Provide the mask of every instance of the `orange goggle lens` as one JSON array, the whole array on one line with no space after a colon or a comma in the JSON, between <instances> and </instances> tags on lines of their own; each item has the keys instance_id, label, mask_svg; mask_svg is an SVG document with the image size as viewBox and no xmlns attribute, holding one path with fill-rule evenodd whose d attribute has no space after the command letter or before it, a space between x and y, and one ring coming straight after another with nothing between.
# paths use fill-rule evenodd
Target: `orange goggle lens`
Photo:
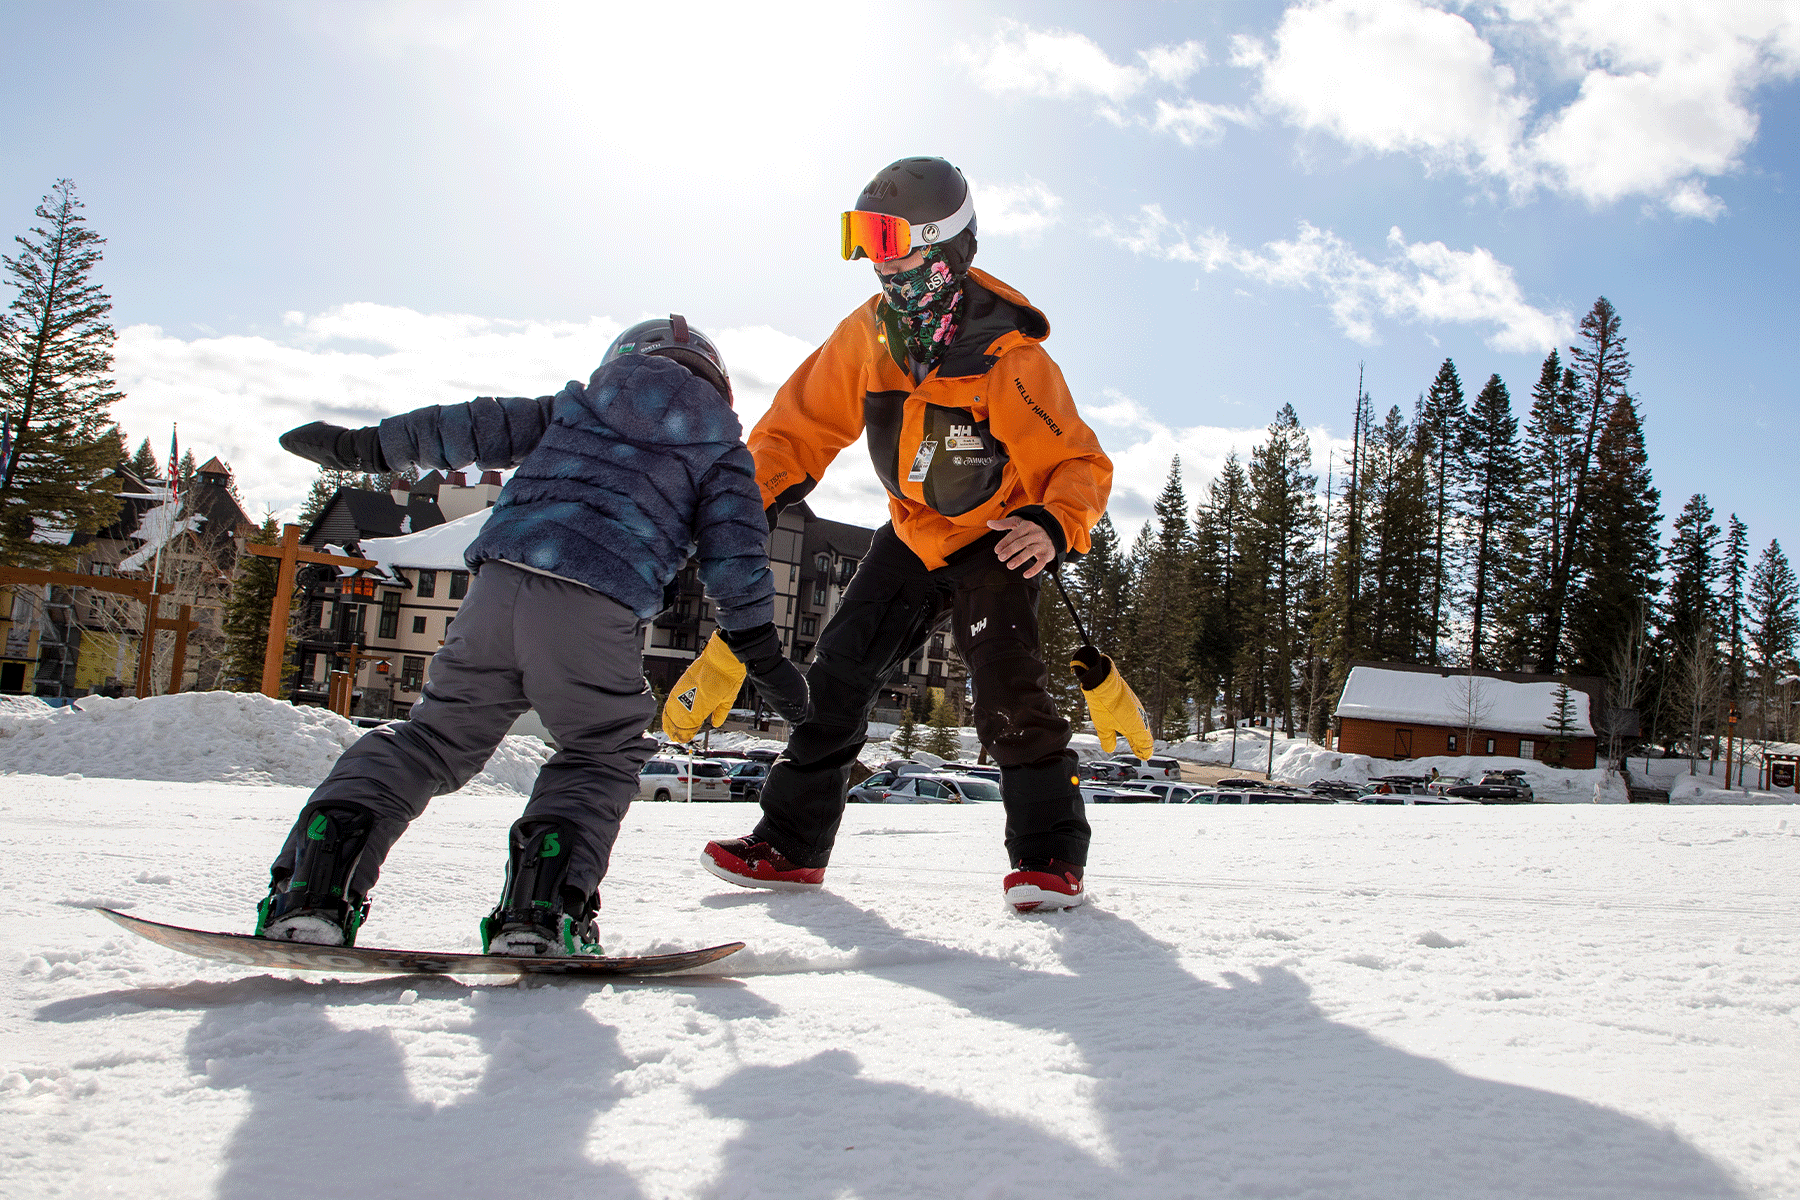
<instances>
[{"instance_id":1,"label":"orange goggle lens","mask_svg":"<svg viewBox=\"0 0 1800 1200\"><path fill-rule=\"evenodd\" d=\"M904 257L911 251L911 226L903 218L874 212L854 210L842 213L842 258L850 261L858 250L876 263Z\"/></svg>"}]
</instances>

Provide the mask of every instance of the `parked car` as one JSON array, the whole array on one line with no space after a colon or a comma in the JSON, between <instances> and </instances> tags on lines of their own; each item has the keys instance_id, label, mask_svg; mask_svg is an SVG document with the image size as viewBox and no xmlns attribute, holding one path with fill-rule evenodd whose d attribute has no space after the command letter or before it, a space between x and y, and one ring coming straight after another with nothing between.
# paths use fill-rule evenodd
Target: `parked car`
<instances>
[{"instance_id":1,"label":"parked car","mask_svg":"<svg viewBox=\"0 0 1800 1200\"><path fill-rule=\"evenodd\" d=\"M1355 801L1360 793L1360 785L1342 780L1319 780L1310 784L1308 789L1316 795L1335 801Z\"/></svg>"},{"instance_id":2,"label":"parked car","mask_svg":"<svg viewBox=\"0 0 1800 1200\"><path fill-rule=\"evenodd\" d=\"M1113 754L1110 760L1126 767L1134 773L1135 778L1144 779L1181 779L1181 765L1179 760L1171 757L1153 755L1148 760L1140 760L1133 754Z\"/></svg>"},{"instance_id":3,"label":"parked car","mask_svg":"<svg viewBox=\"0 0 1800 1200\"><path fill-rule=\"evenodd\" d=\"M1265 784L1256 789L1215 787L1196 789L1189 800L1189 804L1316 804L1349 803L1330 796L1306 790L1275 787Z\"/></svg>"},{"instance_id":4,"label":"parked car","mask_svg":"<svg viewBox=\"0 0 1800 1200\"><path fill-rule=\"evenodd\" d=\"M1239 777L1220 780L1213 784L1215 788L1252 790L1269 787L1268 781L1263 779Z\"/></svg>"},{"instance_id":5,"label":"parked car","mask_svg":"<svg viewBox=\"0 0 1800 1200\"><path fill-rule=\"evenodd\" d=\"M1161 798L1155 793L1133 785L1136 781L1127 781L1114 784L1088 784L1078 785L1087 803L1107 803L1111 804L1134 803L1159 803Z\"/></svg>"},{"instance_id":6,"label":"parked car","mask_svg":"<svg viewBox=\"0 0 1800 1200\"><path fill-rule=\"evenodd\" d=\"M1174 803L1183 804L1190 803L1192 798L1200 789L1191 785L1181 784L1163 780L1139 780L1114 785L1114 791L1141 792L1153 797L1161 803Z\"/></svg>"},{"instance_id":7,"label":"parked car","mask_svg":"<svg viewBox=\"0 0 1800 1200\"><path fill-rule=\"evenodd\" d=\"M883 803L957 803L1000 802L1002 797L999 785L988 780L945 772L933 774L917 774L901 776L886 790Z\"/></svg>"},{"instance_id":8,"label":"parked car","mask_svg":"<svg viewBox=\"0 0 1800 1200\"><path fill-rule=\"evenodd\" d=\"M893 770L882 769L872 773L862 781L848 789L846 797L848 802L865 803L883 803L886 791L898 777Z\"/></svg>"},{"instance_id":9,"label":"parked car","mask_svg":"<svg viewBox=\"0 0 1800 1200\"><path fill-rule=\"evenodd\" d=\"M1535 799L1535 794L1527 780L1525 771L1520 769L1487 770L1477 782L1480 785L1493 785L1517 789L1521 793L1523 799L1529 801Z\"/></svg>"},{"instance_id":10,"label":"parked car","mask_svg":"<svg viewBox=\"0 0 1800 1200\"><path fill-rule=\"evenodd\" d=\"M728 765L729 784L732 800L756 801L769 772L770 764L756 759L747 759Z\"/></svg>"},{"instance_id":11,"label":"parked car","mask_svg":"<svg viewBox=\"0 0 1800 1200\"><path fill-rule=\"evenodd\" d=\"M1002 776L1001 769L998 765L978 764L966 764L947 762L941 769L945 772L985 779L996 784L1000 783Z\"/></svg>"},{"instance_id":12,"label":"parked car","mask_svg":"<svg viewBox=\"0 0 1800 1200\"><path fill-rule=\"evenodd\" d=\"M1117 782L1135 777L1135 769L1110 759L1084 760L1078 764L1077 774L1080 780L1103 783Z\"/></svg>"},{"instance_id":13,"label":"parked car","mask_svg":"<svg viewBox=\"0 0 1800 1200\"><path fill-rule=\"evenodd\" d=\"M638 798L661 801L712 800L726 801L732 798L729 778L725 764L713 760L679 756L658 756L646 761L640 770Z\"/></svg>"},{"instance_id":14,"label":"parked car","mask_svg":"<svg viewBox=\"0 0 1800 1200\"><path fill-rule=\"evenodd\" d=\"M1112 784L1087 781L1077 784L1085 803L1091 804L1104 803L1143 803L1154 802L1155 798L1139 790L1130 789L1121 784Z\"/></svg>"},{"instance_id":15,"label":"parked car","mask_svg":"<svg viewBox=\"0 0 1800 1200\"><path fill-rule=\"evenodd\" d=\"M1443 794L1447 789L1470 784L1471 782L1467 777L1440 775L1426 783L1427 790L1437 794Z\"/></svg>"},{"instance_id":16,"label":"parked car","mask_svg":"<svg viewBox=\"0 0 1800 1200\"><path fill-rule=\"evenodd\" d=\"M1510 784L1464 784L1446 789L1443 794L1446 798L1470 800L1482 804L1528 803L1534 802L1534 795L1529 786L1518 786Z\"/></svg>"}]
</instances>

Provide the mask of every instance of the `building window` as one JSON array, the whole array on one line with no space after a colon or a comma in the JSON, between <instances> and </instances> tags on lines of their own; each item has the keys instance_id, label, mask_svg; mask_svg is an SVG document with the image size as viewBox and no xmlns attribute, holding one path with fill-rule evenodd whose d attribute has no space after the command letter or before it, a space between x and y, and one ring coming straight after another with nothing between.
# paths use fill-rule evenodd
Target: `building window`
<instances>
[{"instance_id":1,"label":"building window","mask_svg":"<svg viewBox=\"0 0 1800 1200\"><path fill-rule=\"evenodd\" d=\"M1527 739L1521 739L1519 743L1518 757L1526 759L1535 759L1535 744L1533 740Z\"/></svg>"},{"instance_id":2,"label":"building window","mask_svg":"<svg viewBox=\"0 0 1800 1200\"><path fill-rule=\"evenodd\" d=\"M382 595L381 612L377 636L384 639L391 639L397 637L401 594L395 591L385 591Z\"/></svg>"},{"instance_id":3,"label":"building window","mask_svg":"<svg viewBox=\"0 0 1800 1200\"><path fill-rule=\"evenodd\" d=\"M798 567L797 564L789 564L790 570L789 579L790 583L797 580Z\"/></svg>"},{"instance_id":4,"label":"building window","mask_svg":"<svg viewBox=\"0 0 1800 1200\"><path fill-rule=\"evenodd\" d=\"M448 593L450 599L461 599L466 596L469 584L469 573L465 571L453 571L451 574Z\"/></svg>"},{"instance_id":5,"label":"building window","mask_svg":"<svg viewBox=\"0 0 1800 1200\"><path fill-rule=\"evenodd\" d=\"M828 554L821 553L815 557L815 567L820 574L828 573L830 565L830 560Z\"/></svg>"},{"instance_id":6,"label":"building window","mask_svg":"<svg viewBox=\"0 0 1800 1200\"><path fill-rule=\"evenodd\" d=\"M816 617L810 616L804 616L801 621L801 634L804 636L811 636L816 634L818 622Z\"/></svg>"},{"instance_id":7,"label":"building window","mask_svg":"<svg viewBox=\"0 0 1800 1200\"><path fill-rule=\"evenodd\" d=\"M431 598L435 597L436 578L437 572L432 570L419 570L416 593L419 598Z\"/></svg>"},{"instance_id":8,"label":"building window","mask_svg":"<svg viewBox=\"0 0 1800 1200\"><path fill-rule=\"evenodd\" d=\"M444 631L444 639L448 640L454 618L454 614L445 618Z\"/></svg>"},{"instance_id":9,"label":"building window","mask_svg":"<svg viewBox=\"0 0 1800 1200\"><path fill-rule=\"evenodd\" d=\"M1455 734L1450 734L1447 739L1448 743L1448 753L1455 754L1458 750L1458 736Z\"/></svg>"},{"instance_id":10,"label":"building window","mask_svg":"<svg viewBox=\"0 0 1800 1200\"><path fill-rule=\"evenodd\" d=\"M813 591L813 605L816 607L823 607L827 602L827 586L823 581L815 583Z\"/></svg>"},{"instance_id":11,"label":"building window","mask_svg":"<svg viewBox=\"0 0 1800 1200\"><path fill-rule=\"evenodd\" d=\"M1496 753L1496 741L1493 737L1486 739L1486 745L1485 754L1492 755Z\"/></svg>"},{"instance_id":12,"label":"building window","mask_svg":"<svg viewBox=\"0 0 1800 1200\"><path fill-rule=\"evenodd\" d=\"M425 658L418 656L407 656L402 659L400 686L402 691L417 692L421 690L424 676Z\"/></svg>"},{"instance_id":13,"label":"building window","mask_svg":"<svg viewBox=\"0 0 1800 1200\"><path fill-rule=\"evenodd\" d=\"M945 654L945 642L942 634L935 634L932 638L930 656L937 658L942 658Z\"/></svg>"},{"instance_id":14,"label":"building window","mask_svg":"<svg viewBox=\"0 0 1800 1200\"><path fill-rule=\"evenodd\" d=\"M426 632L426 617L421 615L415 615L412 619L412 634L422 634Z\"/></svg>"}]
</instances>

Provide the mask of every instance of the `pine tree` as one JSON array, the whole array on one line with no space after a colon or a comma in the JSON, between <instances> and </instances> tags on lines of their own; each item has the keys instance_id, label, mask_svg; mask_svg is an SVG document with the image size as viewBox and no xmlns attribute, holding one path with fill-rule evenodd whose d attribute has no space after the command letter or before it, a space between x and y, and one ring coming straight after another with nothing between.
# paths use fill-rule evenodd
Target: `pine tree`
<instances>
[{"instance_id":1,"label":"pine tree","mask_svg":"<svg viewBox=\"0 0 1800 1200\"><path fill-rule=\"evenodd\" d=\"M1571 651L1581 673L1604 675L1610 658L1642 607L1659 593L1661 585L1657 577L1660 553L1657 534L1660 494L1652 485L1641 422L1633 399L1625 394L1614 405L1596 445L1594 463L1588 485L1588 513L1582 520L1574 564L1581 578L1568 621Z\"/></svg>"},{"instance_id":2,"label":"pine tree","mask_svg":"<svg viewBox=\"0 0 1800 1200\"><path fill-rule=\"evenodd\" d=\"M931 689L933 703L928 722L930 729L922 748L929 753L947 761L954 761L959 757L961 746L960 735L955 712L944 689Z\"/></svg>"},{"instance_id":3,"label":"pine tree","mask_svg":"<svg viewBox=\"0 0 1800 1200\"><path fill-rule=\"evenodd\" d=\"M1208 490L1207 501L1195 510L1192 585L1194 600L1193 638L1190 648L1190 689L1200 713L1203 731L1210 730L1212 709L1219 695L1229 687L1242 638L1240 582L1242 563L1247 477L1235 452L1231 452ZM1226 695L1227 720L1235 709L1234 697Z\"/></svg>"},{"instance_id":4,"label":"pine tree","mask_svg":"<svg viewBox=\"0 0 1800 1200\"><path fill-rule=\"evenodd\" d=\"M1618 314L1603 295L1578 326L1582 344L1570 348L1571 369L1575 377L1578 419L1582 429L1580 446L1576 455L1566 539L1551 574L1539 660L1541 672L1554 673L1561 661L1568 618L1568 601L1576 586L1579 548L1585 543L1589 516L1589 478L1602 429L1627 399L1626 388L1631 369Z\"/></svg>"},{"instance_id":5,"label":"pine tree","mask_svg":"<svg viewBox=\"0 0 1800 1200\"><path fill-rule=\"evenodd\" d=\"M100 261L105 240L86 227L72 181L60 179L34 212L43 223L14 241L22 248L17 258L0 256L18 294L0 317L0 411L11 429L12 454L0 467L0 563L42 567L71 566L77 551L66 543L52 545L32 540L34 531L59 530L79 535L96 531L116 517L119 503L106 477L117 464L118 446L109 411L119 395L110 376L115 335L108 318L111 297L89 277Z\"/></svg>"},{"instance_id":6,"label":"pine tree","mask_svg":"<svg viewBox=\"0 0 1800 1200\"><path fill-rule=\"evenodd\" d=\"M1519 469L1517 422L1511 410L1509 394L1498 374L1493 374L1481 390L1461 432L1460 449L1468 470L1463 498L1469 515L1470 557L1469 594L1471 626L1469 664L1478 668L1491 664L1484 638L1491 632L1484 625L1492 610L1509 596L1516 576L1514 527L1517 511L1515 488Z\"/></svg>"},{"instance_id":7,"label":"pine tree","mask_svg":"<svg viewBox=\"0 0 1800 1200\"><path fill-rule=\"evenodd\" d=\"M1752 627L1749 641L1754 652L1765 723L1774 689L1792 672L1796 641L1800 634L1800 582L1777 541L1772 540L1764 550L1749 580L1748 597ZM1783 741L1787 738L1790 723L1784 707L1774 723Z\"/></svg>"},{"instance_id":8,"label":"pine tree","mask_svg":"<svg viewBox=\"0 0 1800 1200\"><path fill-rule=\"evenodd\" d=\"M1110 653L1117 651L1127 587L1127 570L1120 553L1118 536L1109 514L1103 514L1091 532L1090 552L1076 563L1072 582L1079 597L1078 607L1082 615L1082 623L1094 645Z\"/></svg>"},{"instance_id":9,"label":"pine tree","mask_svg":"<svg viewBox=\"0 0 1800 1200\"><path fill-rule=\"evenodd\" d=\"M1281 714L1287 729L1293 729L1294 666L1305 627L1305 583L1316 568L1316 542L1319 529L1316 476L1310 472L1310 443L1291 404L1284 404L1268 429L1268 439L1253 451L1249 473L1249 504L1245 553L1256 581L1246 613L1259 633L1240 653L1240 662L1252 668L1265 710Z\"/></svg>"},{"instance_id":10,"label":"pine tree","mask_svg":"<svg viewBox=\"0 0 1800 1200\"><path fill-rule=\"evenodd\" d=\"M1134 596L1138 617L1127 672L1148 716L1153 734L1166 739L1170 731L1166 722L1178 706L1185 715L1183 670L1191 638L1190 535L1178 456L1172 461L1169 476L1154 508L1154 518L1144 529L1153 532L1147 545Z\"/></svg>"},{"instance_id":11,"label":"pine tree","mask_svg":"<svg viewBox=\"0 0 1800 1200\"><path fill-rule=\"evenodd\" d=\"M147 437L141 443L128 465L131 472L139 478L144 480L161 479L162 466Z\"/></svg>"},{"instance_id":12,"label":"pine tree","mask_svg":"<svg viewBox=\"0 0 1800 1200\"><path fill-rule=\"evenodd\" d=\"M1524 435L1519 492L1525 500L1525 517L1520 530L1527 560L1516 605L1501 618L1506 624L1499 641L1517 648L1514 656L1521 666L1537 664L1548 628L1553 578L1559 569L1568 540L1576 471L1582 443L1576 378L1553 349L1545 359L1536 384Z\"/></svg>"},{"instance_id":13,"label":"pine tree","mask_svg":"<svg viewBox=\"0 0 1800 1200\"><path fill-rule=\"evenodd\" d=\"M1716 627L1718 603L1713 590L1713 582L1718 572L1716 556L1720 530L1713 522L1714 511L1703 493L1691 496L1674 522L1666 560L1669 579L1668 599L1663 613L1662 634L1665 641L1674 646L1690 646L1700 627Z\"/></svg>"},{"instance_id":14,"label":"pine tree","mask_svg":"<svg viewBox=\"0 0 1800 1200\"><path fill-rule=\"evenodd\" d=\"M1554 691L1552 715L1545 725L1549 734L1543 760L1550 765L1560 767L1566 765L1577 730L1575 707L1570 687L1566 681L1560 683Z\"/></svg>"},{"instance_id":15,"label":"pine tree","mask_svg":"<svg viewBox=\"0 0 1800 1200\"><path fill-rule=\"evenodd\" d=\"M912 702L907 702L902 708L900 723L894 738L894 745L902 757L910 757L914 750L919 747L919 740L917 724L913 709Z\"/></svg>"},{"instance_id":16,"label":"pine tree","mask_svg":"<svg viewBox=\"0 0 1800 1200\"><path fill-rule=\"evenodd\" d=\"M1728 518L1725 555L1721 564L1720 597L1724 617L1723 628L1728 640L1727 695L1734 700L1743 694L1746 659L1744 633L1744 588L1748 566L1748 549L1747 526L1733 513Z\"/></svg>"},{"instance_id":17,"label":"pine tree","mask_svg":"<svg viewBox=\"0 0 1800 1200\"><path fill-rule=\"evenodd\" d=\"M268 625L277 597L279 562L272 558L246 553L240 557L237 577L232 586L221 624L224 638L222 680L226 690L245 692L260 691L268 634ZM273 546L279 542L279 523L274 514L266 516L258 532L247 540L253 544ZM284 663L291 661L294 639L289 637ZM284 677L283 691L291 680Z\"/></svg>"},{"instance_id":18,"label":"pine tree","mask_svg":"<svg viewBox=\"0 0 1800 1200\"><path fill-rule=\"evenodd\" d=\"M1431 444L1407 423L1398 406L1391 406L1382 425L1371 430L1365 442L1365 460L1362 472L1368 573L1371 584L1364 602L1364 646L1359 656L1385 661L1415 663L1430 661L1434 645L1431 604L1436 557L1426 448Z\"/></svg>"},{"instance_id":19,"label":"pine tree","mask_svg":"<svg viewBox=\"0 0 1800 1200\"><path fill-rule=\"evenodd\" d=\"M1446 532L1454 521L1461 480L1464 443L1462 431L1467 417L1462 386L1453 361L1446 357L1429 390L1421 398L1417 423L1421 454L1427 466L1433 560L1430 584L1430 616L1428 664L1438 664L1443 631L1444 603L1450 593L1446 555Z\"/></svg>"}]
</instances>

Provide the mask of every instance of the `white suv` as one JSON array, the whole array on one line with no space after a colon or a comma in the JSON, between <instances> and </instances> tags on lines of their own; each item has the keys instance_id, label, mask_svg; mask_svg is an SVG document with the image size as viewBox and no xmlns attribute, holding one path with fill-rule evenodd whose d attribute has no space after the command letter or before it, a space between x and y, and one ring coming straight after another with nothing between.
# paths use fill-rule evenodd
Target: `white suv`
<instances>
[{"instance_id":1,"label":"white suv","mask_svg":"<svg viewBox=\"0 0 1800 1200\"><path fill-rule=\"evenodd\" d=\"M730 779L726 765L716 760L682 757L656 757L646 761L640 770L638 798L661 801L725 801L731 799Z\"/></svg>"}]
</instances>

